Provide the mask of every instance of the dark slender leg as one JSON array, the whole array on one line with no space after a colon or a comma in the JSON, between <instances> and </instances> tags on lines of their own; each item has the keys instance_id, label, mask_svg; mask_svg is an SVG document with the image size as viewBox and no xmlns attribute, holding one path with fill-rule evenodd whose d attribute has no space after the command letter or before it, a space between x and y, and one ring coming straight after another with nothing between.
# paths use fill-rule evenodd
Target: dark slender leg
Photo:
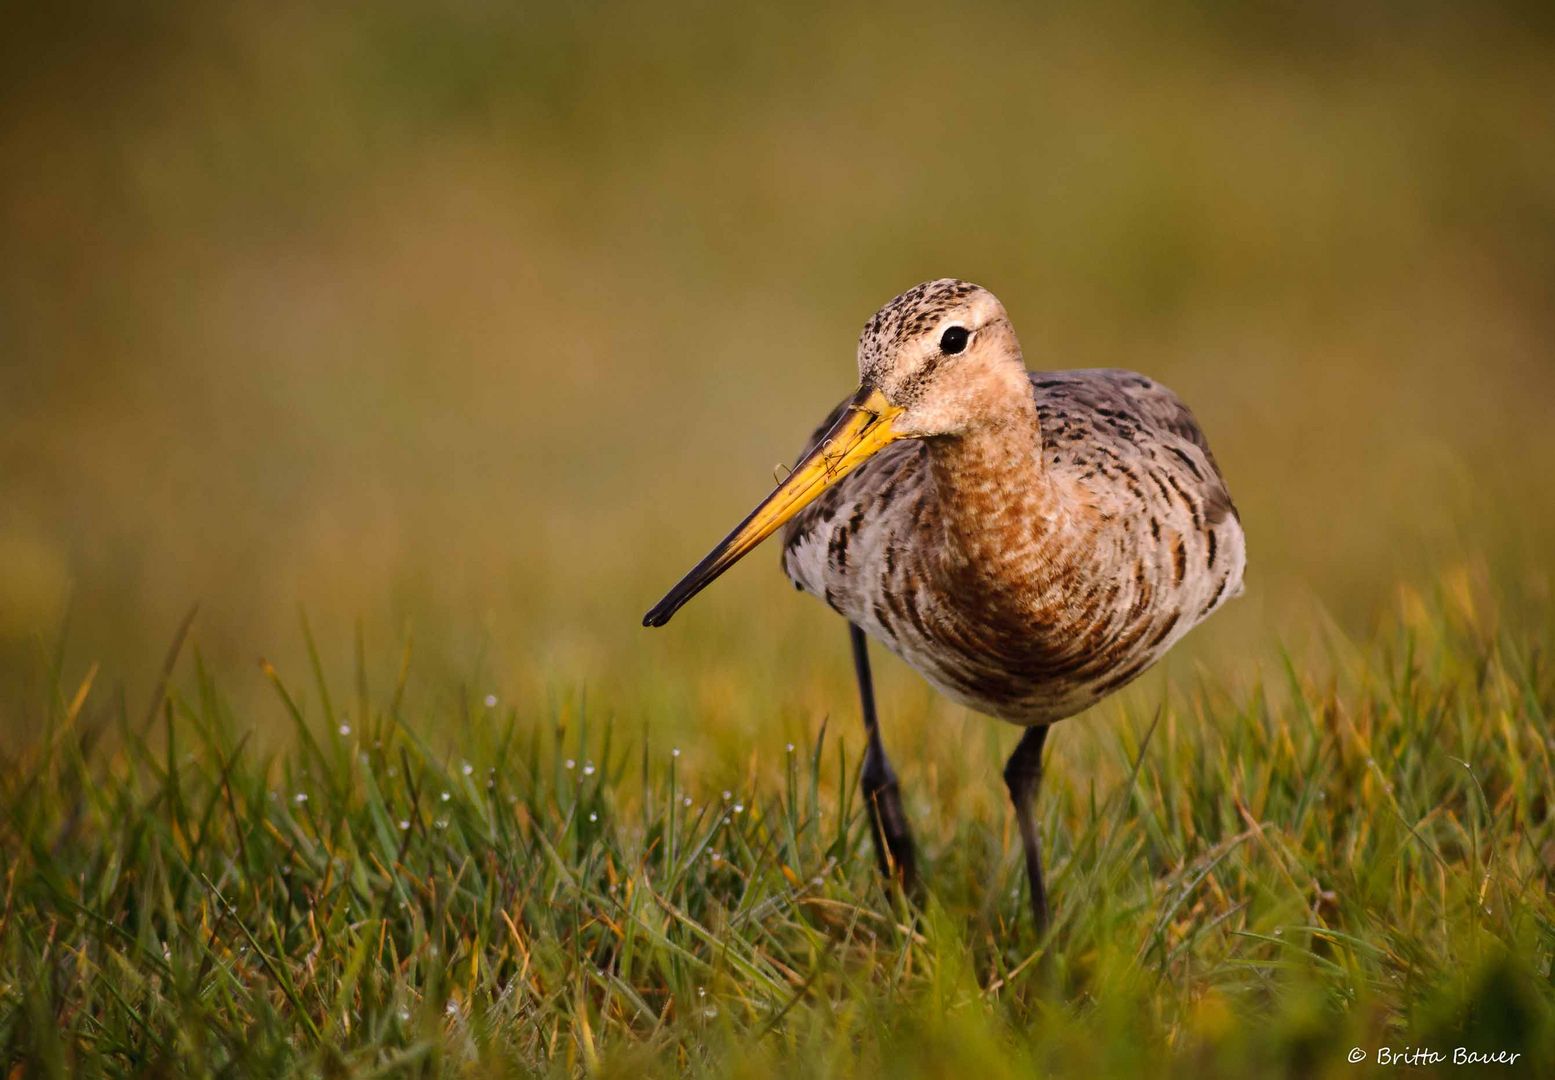
<instances>
[{"instance_id":1,"label":"dark slender leg","mask_svg":"<svg viewBox=\"0 0 1555 1080\"><path fill-rule=\"evenodd\" d=\"M906 890L911 894L917 886L916 861L910 829L902 807L896 775L889 762L880 739L865 635L857 626L850 624L853 653L867 738L867 745L862 769L861 782L868 809L877 853L883 873L889 878L899 876Z\"/></svg>"},{"instance_id":2,"label":"dark slender leg","mask_svg":"<svg viewBox=\"0 0 1555 1080\"><path fill-rule=\"evenodd\" d=\"M1043 749L1049 728L1045 725L1027 729L1008 761L1004 771L1004 776L1015 811L1022 839L1034 918L1038 933L1046 930L1048 923L1048 911L1041 864L1040 841L1034 809L1035 796L1040 785Z\"/></svg>"}]
</instances>

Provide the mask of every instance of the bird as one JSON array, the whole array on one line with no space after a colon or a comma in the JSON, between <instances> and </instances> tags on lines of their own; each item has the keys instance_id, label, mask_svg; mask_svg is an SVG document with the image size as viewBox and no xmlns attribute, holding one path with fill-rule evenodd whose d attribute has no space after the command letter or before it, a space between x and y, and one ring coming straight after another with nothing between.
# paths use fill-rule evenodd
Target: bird
<instances>
[{"instance_id":1,"label":"bird","mask_svg":"<svg viewBox=\"0 0 1555 1080\"><path fill-rule=\"evenodd\" d=\"M818 426L788 476L644 616L644 626L661 627L688 601L769 536L782 530L782 568L795 587L822 600L848 622L867 743L859 776L881 871L912 892L918 889L917 857L897 778L881 739L868 654L868 638L881 643L955 703L1024 729L1002 772L1022 842L1032 916L1039 933L1050 925L1035 807L1048 728L1091 707L1143 673L1196 625L1243 591L1247 547L1239 515L1201 427L1177 394L1148 376L1124 369L1029 371L1006 309L991 291L968 281L944 278L921 283L889 301L864 325L857 346L859 387Z\"/></svg>"}]
</instances>

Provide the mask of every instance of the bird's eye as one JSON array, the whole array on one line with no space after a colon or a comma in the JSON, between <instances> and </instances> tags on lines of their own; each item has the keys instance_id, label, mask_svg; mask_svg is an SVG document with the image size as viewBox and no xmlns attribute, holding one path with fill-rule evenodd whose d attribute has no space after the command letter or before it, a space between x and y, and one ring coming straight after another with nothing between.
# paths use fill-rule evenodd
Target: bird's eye
<instances>
[{"instance_id":1,"label":"bird's eye","mask_svg":"<svg viewBox=\"0 0 1555 1080\"><path fill-rule=\"evenodd\" d=\"M940 340L940 349L944 355L954 355L964 351L969 339L969 332L962 326L951 326L944 331Z\"/></svg>"}]
</instances>

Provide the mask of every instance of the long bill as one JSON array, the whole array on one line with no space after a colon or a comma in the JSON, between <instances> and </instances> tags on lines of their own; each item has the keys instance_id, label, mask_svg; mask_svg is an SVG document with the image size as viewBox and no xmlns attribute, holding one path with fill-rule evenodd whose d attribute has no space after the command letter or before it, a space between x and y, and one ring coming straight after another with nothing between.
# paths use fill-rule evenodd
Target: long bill
<instances>
[{"instance_id":1,"label":"long bill","mask_svg":"<svg viewBox=\"0 0 1555 1080\"><path fill-rule=\"evenodd\" d=\"M879 391L864 387L849 402L839 418L783 482L693 568L644 617L643 626L664 626L679 608L834 484L897 438L892 422L903 410L889 403Z\"/></svg>"}]
</instances>

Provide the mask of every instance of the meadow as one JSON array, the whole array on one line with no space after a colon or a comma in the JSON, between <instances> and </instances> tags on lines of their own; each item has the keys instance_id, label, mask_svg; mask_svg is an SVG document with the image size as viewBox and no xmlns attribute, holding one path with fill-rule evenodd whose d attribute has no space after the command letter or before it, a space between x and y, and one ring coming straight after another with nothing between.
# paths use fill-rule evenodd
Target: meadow
<instances>
[{"instance_id":1,"label":"meadow","mask_svg":"<svg viewBox=\"0 0 1555 1080\"><path fill-rule=\"evenodd\" d=\"M1348 1075L1359 1050L1380 1070L1388 1053L1493 1054L1520 1075L1554 1068L1555 838L1548 626L1507 627L1465 579L1435 598L1415 598L1397 626L1374 642L1339 650L1321 680L1286 667L1237 695L1209 676L1058 746L1042 811L1057 918L1040 938L1027 920L1018 842L993 784L999 760L980 722L910 749L908 806L928 855L929 894L913 905L877 876L858 797L852 733L825 722L795 742L677 746L602 716L583 700L517 705L465 694L429 711L406 708L403 680L331 686L318 665L297 683L266 669L295 738L287 752L261 753L199 660L147 714L88 710L93 679L59 687L36 748L7 768L2 1041L27 1073L645 1075L1282 1075Z\"/></svg>"},{"instance_id":2,"label":"meadow","mask_svg":"<svg viewBox=\"0 0 1555 1080\"><path fill-rule=\"evenodd\" d=\"M12 1074L1366 1076L1387 1047L1426 1072L1548 1075L1555 1065L1552 579L1555 538L1555 133L1555 29L1539 5L898 7L888 20L861 3L785 12L722 7L414 5L395 1L350 13L294 4L19 10L0 45L0 791L0 1056ZM763 493L818 419L853 388L857 328L891 294L941 274L980 280L1004 300L1033 368L1129 365L1163 380L1191 403L1227 476L1249 537L1248 590L1133 687L1055 731L1041 804L1055 925L1035 934L999 770L1016 732L952 706L876 649L883 729L926 860L927 896L909 904L878 880L855 784L862 740L843 624L755 555L659 632L637 625L644 609ZM1519 1055L1508 1065L1457 1065L1456 1048Z\"/></svg>"}]
</instances>

